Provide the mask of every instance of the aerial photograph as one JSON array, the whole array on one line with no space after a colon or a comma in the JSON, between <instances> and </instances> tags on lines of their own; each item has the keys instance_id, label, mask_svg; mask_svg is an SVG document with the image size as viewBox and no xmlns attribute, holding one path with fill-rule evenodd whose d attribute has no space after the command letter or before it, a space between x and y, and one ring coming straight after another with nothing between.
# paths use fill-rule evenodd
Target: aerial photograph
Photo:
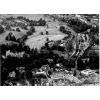
<instances>
[{"instance_id":1,"label":"aerial photograph","mask_svg":"<svg viewBox=\"0 0 100 100\"><path fill-rule=\"evenodd\" d=\"M99 74L99 14L0 14L0 65L1 82L1 86L98 86L100 85L99 80L100 79Z\"/></svg>"}]
</instances>

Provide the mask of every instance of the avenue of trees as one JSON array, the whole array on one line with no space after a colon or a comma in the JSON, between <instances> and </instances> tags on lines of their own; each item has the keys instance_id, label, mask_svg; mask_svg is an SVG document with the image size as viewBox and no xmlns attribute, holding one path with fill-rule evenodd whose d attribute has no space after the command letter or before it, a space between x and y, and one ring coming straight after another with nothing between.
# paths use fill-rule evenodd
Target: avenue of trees
<instances>
[{"instance_id":1,"label":"avenue of trees","mask_svg":"<svg viewBox=\"0 0 100 100\"><path fill-rule=\"evenodd\" d=\"M16 18L24 20L29 23L30 26L45 26L46 25L46 21L41 18L37 21L31 20L27 18L22 16L19 16Z\"/></svg>"}]
</instances>

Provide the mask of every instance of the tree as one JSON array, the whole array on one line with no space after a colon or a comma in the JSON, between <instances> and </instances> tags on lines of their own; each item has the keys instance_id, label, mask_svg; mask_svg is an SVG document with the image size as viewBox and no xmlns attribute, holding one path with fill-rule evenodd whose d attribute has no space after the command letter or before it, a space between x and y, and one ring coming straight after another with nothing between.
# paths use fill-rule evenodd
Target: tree
<instances>
[{"instance_id":1,"label":"tree","mask_svg":"<svg viewBox=\"0 0 100 100\"><path fill-rule=\"evenodd\" d=\"M34 55L37 55L38 53L38 51L36 47L34 50Z\"/></svg>"},{"instance_id":2,"label":"tree","mask_svg":"<svg viewBox=\"0 0 100 100\"><path fill-rule=\"evenodd\" d=\"M4 28L0 25L0 34L4 32Z\"/></svg>"},{"instance_id":3,"label":"tree","mask_svg":"<svg viewBox=\"0 0 100 100\"><path fill-rule=\"evenodd\" d=\"M16 37L13 35L11 39L11 40L16 42Z\"/></svg>"},{"instance_id":4,"label":"tree","mask_svg":"<svg viewBox=\"0 0 100 100\"><path fill-rule=\"evenodd\" d=\"M41 18L40 18L39 22L38 20L39 26L45 26L46 25L46 21Z\"/></svg>"},{"instance_id":5,"label":"tree","mask_svg":"<svg viewBox=\"0 0 100 100\"><path fill-rule=\"evenodd\" d=\"M32 25L29 31L27 31L27 35L33 35L31 34L35 32L35 29Z\"/></svg>"},{"instance_id":6,"label":"tree","mask_svg":"<svg viewBox=\"0 0 100 100\"><path fill-rule=\"evenodd\" d=\"M9 40L7 35L5 38L7 40Z\"/></svg>"},{"instance_id":7,"label":"tree","mask_svg":"<svg viewBox=\"0 0 100 100\"><path fill-rule=\"evenodd\" d=\"M12 32L10 32L6 38L6 40L10 40L9 41L13 39L11 39L12 37Z\"/></svg>"},{"instance_id":8,"label":"tree","mask_svg":"<svg viewBox=\"0 0 100 100\"><path fill-rule=\"evenodd\" d=\"M20 43L21 41L22 43L27 39L27 35L25 35L20 39Z\"/></svg>"},{"instance_id":9,"label":"tree","mask_svg":"<svg viewBox=\"0 0 100 100\"><path fill-rule=\"evenodd\" d=\"M4 28L7 30L11 30L11 29L10 25L8 25Z\"/></svg>"},{"instance_id":10,"label":"tree","mask_svg":"<svg viewBox=\"0 0 100 100\"><path fill-rule=\"evenodd\" d=\"M45 44L46 49L47 48L49 47L48 42L45 43Z\"/></svg>"},{"instance_id":11,"label":"tree","mask_svg":"<svg viewBox=\"0 0 100 100\"><path fill-rule=\"evenodd\" d=\"M43 32L40 32L41 35L43 35Z\"/></svg>"},{"instance_id":12,"label":"tree","mask_svg":"<svg viewBox=\"0 0 100 100\"><path fill-rule=\"evenodd\" d=\"M14 36L12 32L10 32L6 38L6 40L13 41L17 42L15 41L17 41L15 36Z\"/></svg>"},{"instance_id":13,"label":"tree","mask_svg":"<svg viewBox=\"0 0 100 100\"><path fill-rule=\"evenodd\" d=\"M22 23L21 28L27 30L27 25L23 24Z\"/></svg>"},{"instance_id":14,"label":"tree","mask_svg":"<svg viewBox=\"0 0 100 100\"><path fill-rule=\"evenodd\" d=\"M46 38L46 42L49 42L49 38Z\"/></svg>"},{"instance_id":15,"label":"tree","mask_svg":"<svg viewBox=\"0 0 100 100\"><path fill-rule=\"evenodd\" d=\"M50 34L48 33L50 32L46 31L46 35Z\"/></svg>"},{"instance_id":16,"label":"tree","mask_svg":"<svg viewBox=\"0 0 100 100\"><path fill-rule=\"evenodd\" d=\"M60 30L62 33L65 29L65 27L64 26L60 26Z\"/></svg>"},{"instance_id":17,"label":"tree","mask_svg":"<svg viewBox=\"0 0 100 100\"><path fill-rule=\"evenodd\" d=\"M27 31L27 35L32 35L32 32L31 31Z\"/></svg>"},{"instance_id":18,"label":"tree","mask_svg":"<svg viewBox=\"0 0 100 100\"><path fill-rule=\"evenodd\" d=\"M15 31L20 32L20 29L18 28L15 29L17 30Z\"/></svg>"},{"instance_id":19,"label":"tree","mask_svg":"<svg viewBox=\"0 0 100 100\"><path fill-rule=\"evenodd\" d=\"M32 26L31 25L30 32L34 33L32 32L35 32L35 28Z\"/></svg>"}]
</instances>

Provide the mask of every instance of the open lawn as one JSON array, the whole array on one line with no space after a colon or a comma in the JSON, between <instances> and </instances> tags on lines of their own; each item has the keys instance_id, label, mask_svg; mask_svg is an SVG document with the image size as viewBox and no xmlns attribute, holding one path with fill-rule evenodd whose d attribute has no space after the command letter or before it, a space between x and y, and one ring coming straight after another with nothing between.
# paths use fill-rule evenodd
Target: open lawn
<instances>
[{"instance_id":1,"label":"open lawn","mask_svg":"<svg viewBox=\"0 0 100 100\"><path fill-rule=\"evenodd\" d=\"M63 39L66 35L41 35L34 37L29 37L31 38L27 39L26 44L27 45L31 48L35 48L39 49L43 46L44 46L45 43L47 38L50 40L54 40L55 41Z\"/></svg>"}]
</instances>

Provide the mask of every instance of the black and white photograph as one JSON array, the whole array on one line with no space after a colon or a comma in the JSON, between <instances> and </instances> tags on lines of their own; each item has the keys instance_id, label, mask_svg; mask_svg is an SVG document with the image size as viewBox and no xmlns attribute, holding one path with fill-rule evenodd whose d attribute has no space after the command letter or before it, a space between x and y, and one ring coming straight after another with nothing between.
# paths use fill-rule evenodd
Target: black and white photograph
<instances>
[{"instance_id":1,"label":"black and white photograph","mask_svg":"<svg viewBox=\"0 0 100 100\"><path fill-rule=\"evenodd\" d=\"M100 48L99 41L100 37L99 33L100 27L99 18L100 20L100 5L99 0L0 0L0 7L0 99L3 100L99 100L100 96L100 60L99 58L100 52L99 53Z\"/></svg>"},{"instance_id":2,"label":"black and white photograph","mask_svg":"<svg viewBox=\"0 0 100 100\"><path fill-rule=\"evenodd\" d=\"M0 14L0 53L1 79L1 86L98 86L100 85L99 80L99 14Z\"/></svg>"}]
</instances>

